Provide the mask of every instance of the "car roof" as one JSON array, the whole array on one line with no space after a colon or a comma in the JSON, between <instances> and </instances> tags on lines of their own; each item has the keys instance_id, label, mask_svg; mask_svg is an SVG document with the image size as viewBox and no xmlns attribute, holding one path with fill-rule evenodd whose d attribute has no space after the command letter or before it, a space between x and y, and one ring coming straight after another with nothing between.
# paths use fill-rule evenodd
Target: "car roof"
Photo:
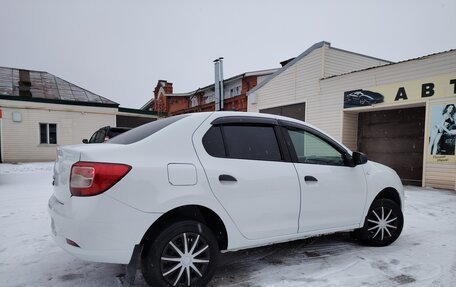
<instances>
[{"instance_id":1,"label":"car roof","mask_svg":"<svg viewBox=\"0 0 456 287\"><path fill-rule=\"evenodd\" d=\"M292 118L284 116L264 113L252 112L227 111L218 111L214 112L209 112L195 113L189 114L195 116L205 114L212 114L211 119L212 120L224 117L245 117L260 118L280 120L285 121L292 122L310 127L321 132L322 132L320 129L306 122Z\"/></svg>"},{"instance_id":2,"label":"car roof","mask_svg":"<svg viewBox=\"0 0 456 287\"><path fill-rule=\"evenodd\" d=\"M200 116L204 114L206 115L211 114L210 119L212 121L219 118L226 117L243 117L262 118L280 120L295 123L306 126L319 132L324 134L333 140L337 142L348 151L352 152L349 148L344 145L339 141L326 132L311 124L303 121L288 117L284 116L270 114L254 112L250 112L228 111L218 111L214 112L191 113L190 116Z\"/></svg>"}]
</instances>

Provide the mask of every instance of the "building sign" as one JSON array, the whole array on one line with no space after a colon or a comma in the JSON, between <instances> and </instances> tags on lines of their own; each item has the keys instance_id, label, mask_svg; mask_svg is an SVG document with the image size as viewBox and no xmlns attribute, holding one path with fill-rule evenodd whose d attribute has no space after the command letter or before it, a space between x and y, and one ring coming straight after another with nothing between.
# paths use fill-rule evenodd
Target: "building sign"
<instances>
[{"instance_id":1,"label":"building sign","mask_svg":"<svg viewBox=\"0 0 456 287\"><path fill-rule=\"evenodd\" d=\"M370 106L374 104L380 104L384 102L384 97L381 93L373 92L368 90L364 90L360 89L361 90L357 90L349 91L344 93L344 108L348 108L366 106Z\"/></svg>"},{"instance_id":2,"label":"building sign","mask_svg":"<svg viewBox=\"0 0 456 287\"><path fill-rule=\"evenodd\" d=\"M381 86L377 86L365 89L358 89L344 92L344 107L345 109L357 107L370 106L379 107L385 105L393 105L397 103L415 103L440 98L451 97L456 96L456 73L432 77L418 80L403 82Z\"/></svg>"},{"instance_id":3,"label":"building sign","mask_svg":"<svg viewBox=\"0 0 456 287\"><path fill-rule=\"evenodd\" d=\"M439 163L447 163L452 164L456 163L456 153L455 149L456 133L456 99L451 101L432 104L430 105L429 130L427 158L428 162Z\"/></svg>"}]
</instances>

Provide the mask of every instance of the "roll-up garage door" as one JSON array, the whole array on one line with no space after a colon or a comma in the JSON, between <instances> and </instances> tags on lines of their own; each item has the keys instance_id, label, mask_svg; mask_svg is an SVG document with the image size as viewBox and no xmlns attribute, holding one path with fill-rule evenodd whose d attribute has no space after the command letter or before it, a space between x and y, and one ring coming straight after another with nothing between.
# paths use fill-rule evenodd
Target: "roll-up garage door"
<instances>
[{"instance_id":1,"label":"roll-up garage door","mask_svg":"<svg viewBox=\"0 0 456 287\"><path fill-rule=\"evenodd\" d=\"M386 165L394 169L398 173L404 184L417 185L421 185L422 180L424 135L425 113L425 107L411 108L360 113L358 119L358 150L368 155L369 159Z\"/></svg>"}]
</instances>

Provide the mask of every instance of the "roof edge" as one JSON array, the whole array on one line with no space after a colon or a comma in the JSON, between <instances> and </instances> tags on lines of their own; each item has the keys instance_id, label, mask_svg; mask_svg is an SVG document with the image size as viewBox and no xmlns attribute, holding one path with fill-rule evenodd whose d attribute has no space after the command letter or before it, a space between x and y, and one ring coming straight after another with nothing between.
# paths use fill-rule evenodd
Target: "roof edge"
<instances>
[{"instance_id":1,"label":"roof edge","mask_svg":"<svg viewBox=\"0 0 456 287\"><path fill-rule=\"evenodd\" d=\"M76 101L64 100L57 100L53 99L39 98L27 97L27 98L16 96L10 96L0 95L0 100L11 100L13 101L32 102L46 103L53 104L69 105L78 106L86 106L99 107L114 108L118 108L119 104L109 104L105 103L87 102Z\"/></svg>"},{"instance_id":2,"label":"roof edge","mask_svg":"<svg viewBox=\"0 0 456 287\"><path fill-rule=\"evenodd\" d=\"M73 85L83 90L99 97L105 100L116 104L119 105L119 103L118 103L100 95L86 89L80 86L68 81L53 74L46 72L47 73L71 85Z\"/></svg>"},{"instance_id":3,"label":"roof edge","mask_svg":"<svg viewBox=\"0 0 456 287\"><path fill-rule=\"evenodd\" d=\"M149 105L154 101L154 97L152 98L148 101L142 106L141 107L140 109L144 110L144 109L148 108Z\"/></svg>"},{"instance_id":4,"label":"roof edge","mask_svg":"<svg viewBox=\"0 0 456 287\"><path fill-rule=\"evenodd\" d=\"M321 42L316 43L289 62L270 76L247 93L247 97L248 96L252 93L253 93L265 85L283 72L309 54L313 51L322 47L326 44L326 45L331 46L330 42L325 41L321 41Z\"/></svg>"},{"instance_id":5,"label":"roof edge","mask_svg":"<svg viewBox=\"0 0 456 287\"><path fill-rule=\"evenodd\" d=\"M157 116L157 112L153 111L144 110L140 109L128 108L122 107L118 107L118 111L121 112L128 113L139 114L146 115Z\"/></svg>"},{"instance_id":6,"label":"roof edge","mask_svg":"<svg viewBox=\"0 0 456 287\"><path fill-rule=\"evenodd\" d=\"M431 57L442 55L446 53L456 52L456 49L450 49L450 50L439 52L434 53L418 57L405 60L397 62L392 62L385 64L377 66L362 69L349 72L345 73L322 78L320 79L323 80L332 79L338 77L344 76L356 73L374 69L387 67L400 64L407 63L412 61L425 60Z\"/></svg>"},{"instance_id":7,"label":"roof edge","mask_svg":"<svg viewBox=\"0 0 456 287\"><path fill-rule=\"evenodd\" d=\"M47 71L39 70L24 68L6 67L8 66L0 66L0 68L10 69L17 70L22 70L34 72L47 73L48 73Z\"/></svg>"}]
</instances>

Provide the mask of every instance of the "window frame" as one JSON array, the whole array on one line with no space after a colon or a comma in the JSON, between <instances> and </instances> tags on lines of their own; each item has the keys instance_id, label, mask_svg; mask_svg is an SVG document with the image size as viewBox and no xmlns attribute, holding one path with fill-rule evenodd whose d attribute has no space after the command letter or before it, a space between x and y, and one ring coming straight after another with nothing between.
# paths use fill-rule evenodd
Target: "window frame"
<instances>
[{"instance_id":1,"label":"window frame","mask_svg":"<svg viewBox=\"0 0 456 287\"><path fill-rule=\"evenodd\" d=\"M39 145L57 145L58 143L58 124L56 123L43 122L39 122L38 128L39 135L38 139ZM55 125L55 143L50 143L50 139L51 139L50 135L51 133L50 129L50 125ZM41 133L41 128L43 124L46 128L46 142L42 142Z\"/></svg>"},{"instance_id":2,"label":"window frame","mask_svg":"<svg viewBox=\"0 0 456 287\"><path fill-rule=\"evenodd\" d=\"M279 124L281 125L282 133L284 137L287 144L288 150L294 163L307 164L326 165L330 166L353 167L354 165L352 157L346 149L329 137L321 132L310 127L296 123L282 120L279 120ZM342 155L344 161L344 165L330 164L306 163L300 162L298 158L297 154L290 136L289 135L288 131L290 128L304 131L316 137L329 145Z\"/></svg>"}]
</instances>

